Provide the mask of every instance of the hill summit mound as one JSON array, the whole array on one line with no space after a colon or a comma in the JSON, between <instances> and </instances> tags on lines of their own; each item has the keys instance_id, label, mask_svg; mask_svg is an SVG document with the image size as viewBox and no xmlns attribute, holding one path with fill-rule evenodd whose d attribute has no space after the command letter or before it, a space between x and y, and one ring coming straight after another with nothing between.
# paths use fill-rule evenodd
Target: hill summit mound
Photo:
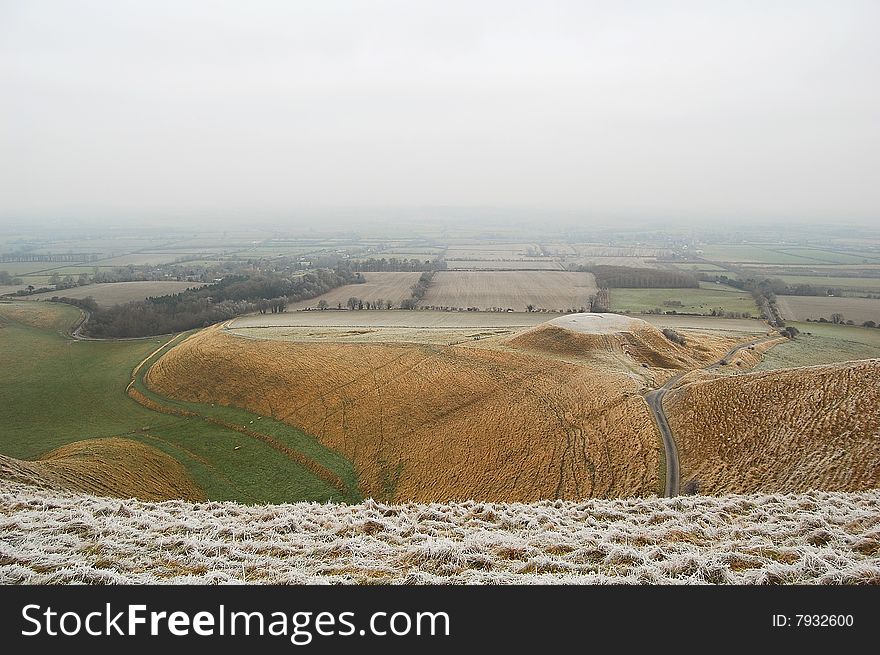
<instances>
[{"instance_id":1,"label":"hill summit mound","mask_svg":"<svg viewBox=\"0 0 880 655\"><path fill-rule=\"evenodd\" d=\"M578 313L561 316L539 325L510 339L508 344L519 349L537 351L560 356L588 358L610 354L624 355L638 364L667 369L691 368L723 354L728 344L721 344L716 337L710 345L703 336L691 336L682 344L673 342L657 328L644 320L610 313Z\"/></svg>"},{"instance_id":2,"label":"hill summit mound","mask_svg":"<svg viewBox=\"0 0 880 655\"><path fill-rule=\"evenodd\" d=\"M548 324L582 334L605 334L644 329L656 329L644 320L618 314L608 313L577 313L560 316L549 321Z\"/></svg>"}]
</instances>

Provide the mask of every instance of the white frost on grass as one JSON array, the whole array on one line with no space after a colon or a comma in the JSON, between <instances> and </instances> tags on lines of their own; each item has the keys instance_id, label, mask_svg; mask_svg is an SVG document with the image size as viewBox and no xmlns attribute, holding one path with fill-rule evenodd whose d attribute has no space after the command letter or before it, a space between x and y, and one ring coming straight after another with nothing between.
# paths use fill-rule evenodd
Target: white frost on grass
<instances>
[{"instance_id":1,"label":"white frost on grass","mask_svg":"<svg viewBox=\"0 0 880 655\"><path fill-rule=\"evenodd\" d=\"M880 583L880 490L858 493L813 492L799 495L753 495L495 504L474 502L390 505L369 501L353 506L309 503L257 506L230 503L144 502L94 497L3 483L0 496L0 583L305 583L480 584L617 583L748 584L791 583L823 584Z\"/></svg>"},{"instance_id":2,"label":"white frost on grass","mask_svg":"<svg viewBox=\"0 0 880 655\"><path fill-rule=\"evenodd\" d=\"M640 329L656 329L648 323L643 320L612 313L575 313L557 317L547 322L551 325L584 334L609 334Z\"/></svg>"}]
</instances>

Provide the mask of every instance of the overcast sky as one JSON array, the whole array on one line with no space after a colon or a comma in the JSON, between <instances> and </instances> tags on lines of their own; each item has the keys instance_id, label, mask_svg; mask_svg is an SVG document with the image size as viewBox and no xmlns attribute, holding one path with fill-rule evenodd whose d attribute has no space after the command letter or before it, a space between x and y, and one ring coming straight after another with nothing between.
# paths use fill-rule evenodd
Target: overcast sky
<instances>
[{"instance_id":1,"label":"overcast sky","mask_svg":"<svg viewBox=\"0 0 880 655\"><path fill-rule=\"evenodd\" d=\"M880 1L641 2L387 1L160 1L0 0L0 218L107 215L116 217L280 215L303 208L444 206L579 210L590 216L632 216L669 218L880 221Z\"/></svg>"}]
</instances>

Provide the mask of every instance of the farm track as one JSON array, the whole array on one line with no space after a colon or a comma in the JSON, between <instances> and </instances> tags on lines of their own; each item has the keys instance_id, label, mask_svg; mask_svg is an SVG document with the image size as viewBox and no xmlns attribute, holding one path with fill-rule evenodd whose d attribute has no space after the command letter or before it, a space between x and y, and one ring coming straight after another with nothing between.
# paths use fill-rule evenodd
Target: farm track
<instances>
[{"instance_id":1,"label":"farm track","mask_svg":"<svg viewBox=\"0 0 880 655\"><path fill-rule=\"evenodd\" d=\"M662 439L665 453L665 483L664 496L669 497L676 497L680 492L680 464L678 452L674 436L668 422L668 418L663 405L664 398L668 392L677 386L683 376L693 371L684 371L672 377L660 388L647 392L644 397L654 419ZM777 337L766 337L738 345L727 352L724 357L698 370L714 370L741 350L773 340Z\"/></svg>"},{"instance_id":2,"label":"farm track","mask_svg":"<svg viewBox=\"0 0 880 655\"><path fill-rule=\"evenodd\" d=\"M65 334L72 339L79 341L101 341L116 342L137 341L174 336L173 334L157 335L152 335L140 337L112 337L104 338L83 336L81 332L87 323L91 316L91 312L80 308L81 316L78 320Z\"/></svg>"}]
</instances>

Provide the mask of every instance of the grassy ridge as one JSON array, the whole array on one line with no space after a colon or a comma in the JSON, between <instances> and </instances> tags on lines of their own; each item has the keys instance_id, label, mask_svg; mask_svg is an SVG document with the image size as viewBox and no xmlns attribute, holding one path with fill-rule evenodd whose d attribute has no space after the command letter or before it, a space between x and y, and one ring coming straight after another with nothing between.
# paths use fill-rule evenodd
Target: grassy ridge
<instances>
[{"instance_id":1,"label":"grassy ridge","mask_svg":"<svg viewBox=\"0 0 880 655\"><path fill-rule=\"evenodd\" d=\"M348 490L343 494L302 466L261 441L196 417L180 417L152 411L134 401L125 393L133 368L168 338L127 341L74 341L59 333L79 317L78 309L52 303L0 303L0 405L0 452L17 458L34 458L64 444L83 439L124 435L159 449L181 462L210 499L257 503L314 500L356 501L360 498L351 464L339 455L322 447L315 439L291 427L244 411L206 406L188 407L192 411L249 426L259 425L259 430L314 458L345 480ZM41 312L39 325L27 325L33 312Z\"/></svg>"}]
</instances>

